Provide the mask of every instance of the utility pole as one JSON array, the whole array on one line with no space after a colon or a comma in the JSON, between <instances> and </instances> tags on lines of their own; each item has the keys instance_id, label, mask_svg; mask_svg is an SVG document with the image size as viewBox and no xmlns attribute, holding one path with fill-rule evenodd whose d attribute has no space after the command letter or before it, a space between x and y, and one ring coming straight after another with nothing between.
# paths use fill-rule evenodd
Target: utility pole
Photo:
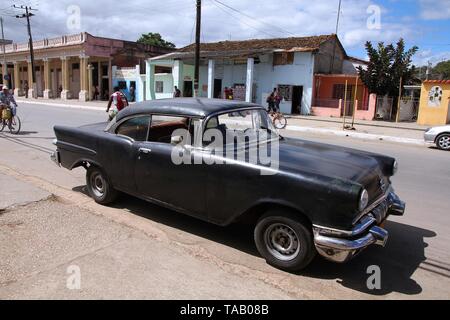
<instances>
[{"instance_id":1,"label":"utility pole","mask_svg":"<svg viewBox=\"0 0 450 320\"><path fill-rule=\"evenodd\" d=\"M339 0L338 10L337 17L335 33L336 37L334 44L333 51L333 55L331 61L330 70L330 74L334 73L333 72L335 59L336 53L336 47L337 43L339 26L341 9L342 0Z\"/></svg>"},{"instance_id":2,"label":"utility pole","mask_svg":"<svg viewBox=\"0 0 450 320\"><path fill-rule=\"evenodd\" d=\"M25 10L25 14L15 16L17 17L15 18L26 18L27 20L27 27L29 38L30 58L32 71L31 69L32 75L32 86L34 98L37 98L37 92L35 68L35 67L33 44L30 21L30 17L34 16L35 15L29 11L37 11L37 9L34 9L30 7L22 5L19 7L15 5L13 7L17 9L20 9Z\"/></svg>"},{"instance_id":3,"label":"utility pole","mask_svg":"<svg viewBox=\"0 0 450 320\"><path fill-rule=\"evenodd\" d=\"M199 76L200 54L200 48L201 26L201 0L197 0L196 3L196 7L197 11L196 16L196 33L195 54L195 66L194 85L194 97L198 97L199 83Z\"/></svg>"},{"instance_id":4,"label":"utility pole","mask_svg":"<svg viewBox=\"0 0 450 320\"><path fill-rule=\"evenodd\" d=\"M4 37L3 20L2 16L1 18L0 16L0 20L1 30L2 39L3 57L3 66L2 70L3 82L4 85L9 86L9 80L7 76L8 75L8 71L6 57L6 49L5 44L6 46L6 41Z\"/></svg>"},{"instance_id":5,"label":"utility pole","mask_svg":"<svg viewBox=\"0 0 450 320\"><path fill-rule=\"evenodd\" d=\"M431 69L432 65L430 61L428 61L426 72L426 80L429 80L430 75L431 71Z\"/></svg>"}]
</instances>

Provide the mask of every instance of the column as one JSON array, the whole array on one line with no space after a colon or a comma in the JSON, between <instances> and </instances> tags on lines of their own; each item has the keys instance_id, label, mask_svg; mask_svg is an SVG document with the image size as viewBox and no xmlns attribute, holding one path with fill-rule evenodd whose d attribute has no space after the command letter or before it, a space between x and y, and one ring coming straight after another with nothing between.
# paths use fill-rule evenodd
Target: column
<instances>
[{"instance_id":1,"label":"column","mask_svg":"<svg viewBox=\"0 0 450 320\"><path fill-rule=\"evenodd\" d=\"M32 73L33 75L33 70L31 60L28 60L27 63L28 85L28 94L27 98L33 98L34 94L34 87L33 78Z\"/></svg>"},{"instance_id":2,"label":"column","mask_svg":"<svg viewBox=\"0 0 450 320\"><path fill-rule=\"evenodd\" d=\"M184 92L183 70L184 66L183 62L180 60L175 60L172 68L172 72L174 83L173 85L178 87L178 89L182 92Z\"/></svg>"},{"instance_id":3,"label":"column","mask_svg":"<svg viewBox=\"0 0 450 320\"><path fill-rule=\"evenodd\" d=\"M155 65L152 64L148 61L146 61L146 96L147 100L154 100L156 99L155 92Z\"/></svg>"},{"instance_id":4,"label":"column","mask_svg":"<svg viewBox=\"0 0 450 320\"><path fill-rule=\"evenodd\" d=\"M103 83L102 85L103 79L102 68L102 64L101 60L98 60L98 85L100 97L100 100L104 99L103 98Z\"/></svg>"},{"instance_id":5,"label":"column","mask_svg":"<svg viewBox=\"0 0 450 320\"><path fill-rule=\"evenodd\" d=\"M252 103L253 93L253 88L254 68L254 58L248 58L247 61L247 68L246 87L246 102Z\"/></svg>"},{"instance_id":6,"label":"column","mask_svg":"<svg viewBox=\"0 0 450 320\"><path fill-rule=\"evenodd\" d=\"M209 60L208 63L208 98L210 99L214 98L214 88L215 70L215 61L213 60Z\"/></svg>"},{"instance_id":7,"label":"column","mask_svg":"<svg viewBox=\"0 0 450 320\"><path fill-rule=\"evenodd\" d=\"M62 100L66 100L70 99L69 82L69 59L66 57L61 57L62 65L61 72L62 70L62 84L61 82L62 87L61 98Z\"/></svg>"},{"instance_id":8,"label":"column","mask_svg":"<svg viewBox=\"0 0 450 320\"><path fill-rule=\"evenodd\" d=\"M14 94L17 98L19 96L20 92L20 76L19 72L20 64L19 62L14 62Z\"/></svg>"},{"instance_id":9,"label":"column","mask_svg":"<svg viewBox=\"0 0 450 320\"><path fill-rule=\"evenodd\" d=\"M113 59L109 58L108 67L108 76L109 82L108 87L109 85L108 91L109 89L109 94L110 96L113 92L112 77L112 60Z\"/></svg>"},{"instance_id":10,"label":"column","mask_svg":"<svg viewBox=\"0 0 450 320\"><path fill-rule=\"evenodd\" d=\"M89 96L88 91L89 91L88 84L88 69L87 71L88 64L88 60L89 58L85 56L80 56L80 87L79 100L85 102L89 100Z\"/></svg>"},{"instance_id":11,"label":"column","mask_svg":"<svg viewBox=\"0 0 450 320\"><path fill-rule=\"evenodd\" d=\"M93 91L93 72L94 68L92 64L88 63L87 69L87 73L88 79L87 78L88 94L88 99L89 101L93 100L93 94L92 89Z\"/></svg>"},{"instance_id":12,"label":"column","mask_svg":"<svg viewBox=\"0 0 450 320\"><path fill-rule=\"evenodd\" d=\"M50 99L53 97L51 87L52 89L51 82L51 71L50 62L48 58L45 58L44 61L44 90L43 95L44 99Z\"/></svg>"},{"instance_id":13,"label":"column","mask_svg":"<svg viewBox=\"0 0 450 320\"><path fill-rule=\"evenodd\" d=\"M9 64L5 63L2 63L2 73L3 85L6 86L10 86L10 81L6 80L5 77L7 74L8 76L8 70L7 65Z\"/></svg>"}]
</instances>

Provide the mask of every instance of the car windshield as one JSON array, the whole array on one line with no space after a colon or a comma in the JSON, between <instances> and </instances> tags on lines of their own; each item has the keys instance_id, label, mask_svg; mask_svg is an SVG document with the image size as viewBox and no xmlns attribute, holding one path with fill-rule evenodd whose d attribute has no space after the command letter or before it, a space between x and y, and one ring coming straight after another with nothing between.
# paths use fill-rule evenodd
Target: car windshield
<instances>
[{"instance_id":1,"label":"car windshield","mask_svg":"<svg viewBox=\"0 0 450 320\"><path fill-rule=\"evenodd\" d=\"M205 127L205 134L204 145L208 145L208 142L211 141L210 136L216 134L220 133L223 143L226 144L235 143L236 140L241 140L249 142L264 142L268 140L279 139L279 136L271 121L266 111L261 109L251 109L247 110L237 111L223 114L210 118Z\"/></svg>"}]
</instances>

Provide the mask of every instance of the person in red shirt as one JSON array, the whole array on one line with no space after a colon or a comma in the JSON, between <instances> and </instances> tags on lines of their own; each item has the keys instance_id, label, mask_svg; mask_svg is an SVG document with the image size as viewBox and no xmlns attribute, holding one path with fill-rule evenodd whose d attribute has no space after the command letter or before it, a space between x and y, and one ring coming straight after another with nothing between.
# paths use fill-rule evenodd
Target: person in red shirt
<instances>
[{"instance_id":1,"label":"person in red shirt","mask_svg":"<svg viewBox=\"0 0 450 320\"><path fill-rule=\"evenodd\" d=\"M109 121L111 121L116 115L119 112L123 109L129 106L129 103L125 95L120 91L119 87L114 87L114 92L110 97L106 111L109 115ZM111 107L112 105L113 105L112 110Z\"/></svg>"}]
</instances>

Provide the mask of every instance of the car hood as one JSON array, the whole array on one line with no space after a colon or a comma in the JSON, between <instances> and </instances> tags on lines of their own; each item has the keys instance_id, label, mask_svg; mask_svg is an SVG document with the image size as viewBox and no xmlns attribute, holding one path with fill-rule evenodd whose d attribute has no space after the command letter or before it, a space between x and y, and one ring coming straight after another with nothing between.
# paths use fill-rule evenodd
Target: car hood
<instances>
[{"instance_id":1,"label":"car hood","mask_svg":"<svg viewBox=\"0 0 450 320\"><path fill-rule=\"evenodd\" d=\"M299 173L303 175L310 173L342 180L349 182L358 183L369 189L372 196L379 196L378 190L380 179L388 179L383 173L383 166L388 162L394 161L394 159L376 154L327 144L319 143L296 139L284 138L280 143L279 163L281 172Z\"/></svg>"}]
</instances>

